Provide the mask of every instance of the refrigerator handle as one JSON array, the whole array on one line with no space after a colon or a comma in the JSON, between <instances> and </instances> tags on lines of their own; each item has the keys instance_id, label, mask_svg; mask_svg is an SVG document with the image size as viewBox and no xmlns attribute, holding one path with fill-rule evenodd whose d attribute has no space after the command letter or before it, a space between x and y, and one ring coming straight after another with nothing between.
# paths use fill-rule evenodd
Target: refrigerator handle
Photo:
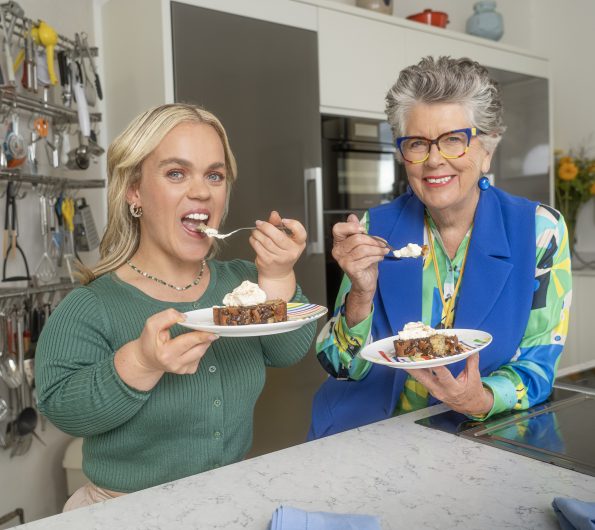
<instances>
[{"instance_id":1,"label":"refrigerator handle","mask_svg":"<svg viewBox=\"0 0 595 530\"><path fill-rule=\"evenodd\" d=\"M323 217L322 182L322 171L320 167L313 168L305 168L304 173L305 218L305 225L308 235L308 241L306 249L307 255L324 254ZM313 201L309 200L312 196Z\"/></svg>"}]
</instances>

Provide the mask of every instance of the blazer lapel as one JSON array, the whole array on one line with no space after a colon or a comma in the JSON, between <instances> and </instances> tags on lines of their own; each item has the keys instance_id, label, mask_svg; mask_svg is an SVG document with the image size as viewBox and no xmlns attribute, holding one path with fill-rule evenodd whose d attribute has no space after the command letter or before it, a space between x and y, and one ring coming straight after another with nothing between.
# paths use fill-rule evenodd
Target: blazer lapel
<instances>
[{"instance_id":1,"label":"blazer lapel","mask_svg":"<svg viewBox=\"0 0 595 530\"><path fill-rule=\"evenodd\" d=\"M397 260L388 258L379 263L379 294L381 298L394 336L408 322L421 320L422 306L422 282L423 260L419 259L407 259ZM404 206L404 208L392 229L386 230L389 234L387 240L393 247L400 248L412 242L423 244L423 234L424 206L414 194Z\"/></svg>"},{"instance_id":2,"label":"blazer lapel","mask_svg":"<svg viewBox=\"0 0 595 530\"><path fill-rule=\"evenodd\" d=\"M513 266L508 260L511 256L510 246L506 234L502 211L494 192L490 189L481 193L474 222L474 226L462 283L460 297L457 303L455 322L455 328L481 329L481 325L489 314L505 286Z\"/></svg>"}]
</instances>

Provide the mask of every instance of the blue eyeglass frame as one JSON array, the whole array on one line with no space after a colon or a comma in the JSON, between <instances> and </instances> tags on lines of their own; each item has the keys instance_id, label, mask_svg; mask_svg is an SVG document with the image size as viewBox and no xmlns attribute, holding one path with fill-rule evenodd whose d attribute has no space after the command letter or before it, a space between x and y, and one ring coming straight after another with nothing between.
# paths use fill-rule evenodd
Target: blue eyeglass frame
<instances>
[{"instance_id":1,"label":"blue eyeglass frame","mask_svg":"<svg viewBox=\"0 0 595 530\"><path fill-rule=\"evenodd\" d=\"M417 164L425 162L429 157L432 145L436 145L437 148L442 157L448 159L455 159L463 157L467 153L471 139L483 133L483 132L475 127L469 127L471 128L466 128L448 131L440 135L433 140L422 136L408 136L395 138L395 144L404 160L413 164ZM467 137L467 144L463 153L456 156L451 156L447 155L441 151L438 143L441 138L450 134L464 132ZM422 159L417 161L413 161L406 158L401 149L401 144L405 141L411 139L419 139L429 142L428 150L425 157Z\"/></svg>"}]
</instances>

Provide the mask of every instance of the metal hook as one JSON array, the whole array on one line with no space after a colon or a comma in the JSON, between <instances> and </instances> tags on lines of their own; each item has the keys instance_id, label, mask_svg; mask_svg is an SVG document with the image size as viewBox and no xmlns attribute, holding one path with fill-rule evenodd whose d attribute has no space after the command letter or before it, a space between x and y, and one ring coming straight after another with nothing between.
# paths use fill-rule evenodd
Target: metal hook
<instances>
[{"instance_id":1,"label":"metal hook","mask_svg":"<svg viewBox=\"0 0 595 530\"><path fill-rule=\"evenodd\" d=\"M21 200L25 198L27 194L26 190L21 193L18 192L20 192L22 187L23 181L19 180L20 181L14 181L15 185L14 195L16 199Z\"/></svg>"},{"instance_id":2,"label":"metal hook","mask_svg":"<svg viewBox=\"0 0 595 530\"><path fill-rule=\"evenodd\" d=\"M39 196L43 197L47 196L48 184L46 183L41 182L39 183L35 183L32 185L36 190Z\"/></svg>"}]
</instances>

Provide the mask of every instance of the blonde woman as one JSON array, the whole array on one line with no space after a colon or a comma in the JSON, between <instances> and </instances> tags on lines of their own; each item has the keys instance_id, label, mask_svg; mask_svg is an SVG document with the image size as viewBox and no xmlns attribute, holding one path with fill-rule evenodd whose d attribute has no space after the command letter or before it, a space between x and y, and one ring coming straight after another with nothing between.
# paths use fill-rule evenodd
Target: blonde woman
<instances>
[{"instance_id":1,"label":"blonde woman","mask_svg":"<svg viewBox=\"0 0 595 530\"><path fill-rule=\"evenodd\" d=\"M267 222L258 222L249 240L256 253L255 264L240 260L223 262L212 259L212 239L194 229L199 221L217 229L224 218L232 185L236 176L236 164L221 122L209 112L191 105L173 104L153 108L133 120L108 149L108 225L100 247L101 260L93 270L83 270L84 286L70 293L51 316L39 340L36 357L36 377L40 411L65 433L83 437L83 472L92 481L74 494L65 506L65 511L242 460L251 445L253 409L265 382L265 366L288 366L300 360L307 352L315 331L314 324L290 333L268 337L220 338L207 332L189 331L179 326L185 311L221 304L223 297L245 280L257 282L270 298L305 302L292 270L305 246L306 232L298 220L282 219L292 233L291 237L273 226L282 222L278 212L272 212Z\"/></svg>"}]
</instances>

